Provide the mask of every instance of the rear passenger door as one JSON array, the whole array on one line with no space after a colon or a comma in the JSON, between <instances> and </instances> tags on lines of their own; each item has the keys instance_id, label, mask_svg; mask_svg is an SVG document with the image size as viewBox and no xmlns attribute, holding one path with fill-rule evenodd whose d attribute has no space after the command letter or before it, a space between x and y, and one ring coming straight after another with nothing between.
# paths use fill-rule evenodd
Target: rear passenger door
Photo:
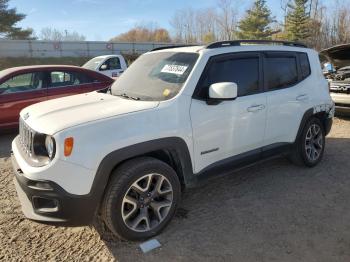
<instances>
[{"instance_id":1,"label":"rear passenger door","mask_svg":"<svg viewBox=\"0 0 350 262\"><path fill-rule=\"evenodd\" d=\"M80 72L74 71L62 71L58 70L56 71L50 71L48 75L48 99L58 98L60 97L78 94L83 93L90 92L95 90L93 80L88 76Z\"/></svg>"},{"instance_id":2,"label":"rear passenger door","mask_svg":"<svg viewBox=\"0 0 350 262\"><path fill-rule=\"evenodd\" d=\"M308 58L306 53L290 52L266 52L264 55L264 68L265 90L267 93L267 103L268 107L265 137L264 142L265 145L276 145L279 143L294 142L300 123L304 113L310 106L309 99L311 89L305 84L305 80L310 74L310 67Z\"/></svg>"},{"instance_id":3,"label":"rear passenger door","mask_svg":"<svg viewBox=\"0 0 350 262\"><path fill-rule=\"evenodd\" d=\"M195 164L195 173L199 172L204 168L216 162L236 156L247 152L258 155L262 146L264 137L266 116L266 95L262 90L262 62L258 53L240 53L238 54L228 54L212 57L209 61L205 69L199 82L192 100L190 112L192 124L194 146ZM218 104L208 104L208 91L210 85L221 82L235 82L238 87L238 96L235 100L223 101Z\"/></svg>"}]
</instances>

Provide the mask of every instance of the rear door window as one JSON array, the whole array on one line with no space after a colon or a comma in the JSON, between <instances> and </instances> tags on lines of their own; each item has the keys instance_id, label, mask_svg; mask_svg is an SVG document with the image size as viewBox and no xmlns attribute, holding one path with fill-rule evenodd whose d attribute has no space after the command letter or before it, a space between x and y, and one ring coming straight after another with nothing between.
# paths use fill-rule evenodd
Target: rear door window
<instances>
[{"instance_id":1,"label":"rear door window","mask_svg":"<svg viewBox=\"0 0 350 262\"><path fill-rule=\"evenodd\" d=\"M275 55L268 55L265 59L264 68L266 84L269 91L281 89L289 87L297 83L298 81L298 72L297 61L296 56L292 54L279 55L273 54Z\"/></svg>"},{"instance_id":2,"label":"rear door window","mask_svg":"<svg viewBox=\"0 0 350 262\"><path fill-rule=\"evenodd\" d=\"M88 83L92 83L93 79L86 75L79 72L58 71L52 71L50 74L50 83L49 87L58 87L71 86L75 86Z\"/></svg>"}]
</instances>

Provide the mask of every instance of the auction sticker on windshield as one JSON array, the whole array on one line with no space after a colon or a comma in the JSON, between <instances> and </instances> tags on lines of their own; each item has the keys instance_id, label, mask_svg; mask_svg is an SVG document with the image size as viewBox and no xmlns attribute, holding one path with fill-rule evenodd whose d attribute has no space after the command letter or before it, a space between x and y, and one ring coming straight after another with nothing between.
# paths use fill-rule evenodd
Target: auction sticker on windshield
<instances>
[{"instance_id":1,"label":"auction sticker on windshield","mask_svg":"<svg viewBox=\"0 0 350 262\"><path fill-rule=\"evenodd\" d=\"M189 66L177 65L167 65L169 64L165 65L161 71L163 73L169 73L178 75L182 75L186 70L188 67Z\"/></svg>"}]
</instances>

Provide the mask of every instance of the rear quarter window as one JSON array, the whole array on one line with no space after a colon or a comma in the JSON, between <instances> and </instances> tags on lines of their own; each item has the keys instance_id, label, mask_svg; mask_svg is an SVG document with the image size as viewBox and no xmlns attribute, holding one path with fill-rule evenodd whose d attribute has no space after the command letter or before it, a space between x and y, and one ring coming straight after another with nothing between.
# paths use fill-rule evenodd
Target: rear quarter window
<instances>
[{"instance_id":1,"label":"rear quarter window","mask_svg":"<svg viewBox=\"0 0 350 262\"><path fill-rule=\"evenodd\" d=\"M286 88L298 82L298 76L297 61L295 56L273 56L265 58L265 74L267 87L269 91L271 91Z\"/></svg>"},{"instance_id":2,"label":"rear quarter window","mask_svg":"<svg viewBox=\"0 0 350 262\"><path fill-rule=\"evenodd\" d=\"M308 77L311 73L310 63L309 62L308 55L305 53L300 53L298 54L299 56L300 66L302 79L304 79Z\"/></svg>"}]
</instances>

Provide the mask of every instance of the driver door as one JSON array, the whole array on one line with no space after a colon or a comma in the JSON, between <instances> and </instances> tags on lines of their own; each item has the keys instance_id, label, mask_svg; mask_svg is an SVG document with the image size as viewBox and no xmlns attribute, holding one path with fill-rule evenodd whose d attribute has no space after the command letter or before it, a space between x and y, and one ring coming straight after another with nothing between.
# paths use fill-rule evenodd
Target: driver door
<instances>
[{"instance_id":1,"label":"driver door","mask_svg":"<svg viewBox=\"0 0 350 262\"><path fill-rule=\"evenodd\" d=\"M45 72L31 72L29 73L25 73L12 75L8 77L0 83L0 129L11 128L15 128L18 126L19 114L22 109L32 104L47 100L47 95L45 79Z\"/></svg>"},{"instance_id":2,"label":"driver door","mask_svg":"<svg viewBox=\"0 0 350 262\"><path fill-rule=\"evenodd\" d=\"M104 74L110 77L119 77L120 75L123 71L121 67L120 59L117 57L111 57L113 58L109 58L100 66L99 71Z\"/></svg>"},{"instance_id":3,"label":"driver door","mask_svg":"<svg viewBox=\"0 0 350 262\"><path fill-rule=\"evenodd\" d=\"M191 105L190 115L191 115L194 145L195 167L195 174L210 166L214 166L223 163L222 160L230 161L243 156L259 156L263 142L265 129L266 115L266 96L263 91L262 70L262 60L259 53L249 53L241 54L228 54L212 57L209 61L197 86ZM210 85L221 82L233 82L237 84L238 88L238 97L234 100L222 101L218 103L209 103L208 92Z\"/></svg>"}]
</instances>

